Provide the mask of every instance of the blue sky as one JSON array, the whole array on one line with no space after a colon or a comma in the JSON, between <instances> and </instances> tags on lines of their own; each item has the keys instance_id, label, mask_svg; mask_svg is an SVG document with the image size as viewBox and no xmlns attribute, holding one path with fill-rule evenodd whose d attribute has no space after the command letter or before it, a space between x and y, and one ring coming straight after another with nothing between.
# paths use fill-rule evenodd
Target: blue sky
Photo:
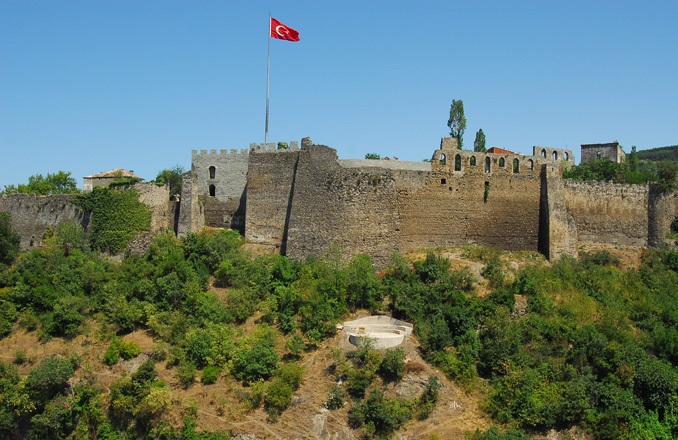
<instances>
[{"instance_id":1,"label":"blue sky","mask_svg":"<svg viewBox=\"0 0 678 440\"><path fill-rule=\"evenodd\" d=\"M452 99L463 99L467 121L465 148L471 148L477 129L485 131L488 144L526 154L536 145L570 149L579 157L579 144L619 141L628 153L633 144L642 149L678 144L678 2L674 0L410 1L372 1L83 0L0 0L0 186L27 182L29 175L69 170L81 186L83 176L116 168L130 169L150 181L163 169L179 165L189 170L192 149L239 149L264 140L268 14L300 31L300 43L271 40L270 142L297 140L306 137L337 149L340 158L363 158L366 152L418 161L429 157L449 130L446 124Z\"/></svg>"}]
</instances>

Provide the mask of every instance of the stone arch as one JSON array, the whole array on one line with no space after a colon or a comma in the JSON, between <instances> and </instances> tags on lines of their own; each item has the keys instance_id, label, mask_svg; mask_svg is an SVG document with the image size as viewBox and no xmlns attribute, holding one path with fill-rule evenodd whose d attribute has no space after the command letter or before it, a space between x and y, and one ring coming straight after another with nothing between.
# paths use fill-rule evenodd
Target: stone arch
<instances>
[{"instance_id":1,"label":"stone arch","mask_svg":"<svg viewBox=\"0 0 678 440\"><path fill-rule=\"evenodd\" d=\"M490 157L486 157L485 160L485 173L490 173L491 171L491 161Z\"/></svg>"},{"instance_id":2,"label":"stone arch","mask_svg":"<svg viewBox=\"0 0 678 440\"><path fill-rule=\"evenodd\" d=\"M513 163L513 173L519 173L519 167L520 167L518 158L514 158Z\"/></svg>"},{"instance_id":3,"label":"stone arch","mask_svg":"<svg viewBox=\"0 0 678 440\"><path fill-rule=\"evenodd\" d=\"M558 153L557 151L553 151L552 155L553 159L554 160L558 160Z\"/></svg>"},{"instance_id":4,"label":"stone arch","mask_svg":"<svg viewBox=\"0 0 678 440\"><path fill-rule=\"evenodd\" d=\"M563 154L563 158L566 162L567 161L569 160L569 156L568 152L564 152Z\"/></svg>"},{"instance_id":5,"label":"stone arch","mask_svg":"<svg viewBox=\"0 0 678 440\"><path fill-rule=\"evenodd\" d=\"M455 171L461 171L462 163L461 156L462 155L459 154L455 155L454 170Z\"/></svg>"},{"instance_id":6,"label":"stone arch","mask_svg":"<svg viewBox=\"0 0 678 440\"><path fill-rule=\"evenodd\" d=\"M213 185L209 185L209 194L211 197L215 197L216 195L216 189L215 185L211 184Z\"/></svg>"},{"instance_id":7,"label":"stone arch","mask_svg":"<svg viewBox=\"0 0 678 440\"><path fill-rule=\"evenodd\" d=\"M544 149L542 149L541 152L541 156L545 158L546 158L547 154L546 150Z\"/></svg>"},{"instance_id":8,"label":"stone arch","mask_svg":"<svg viewBox=\"0 0 678 440\"><path fill-rule=\"evenodd\" d=\"M439 157L439 164L444 166L445 164L446 166L446 155L443 153L441 153Z\"/></svg>"},{"instance_id":9,"label":"stone arch","mask_svg":"<svg viewBox=\"0 0 678 440\"><path fill-rule=\"evenodd\" d=\"M476 166L476 158L475 156L471 156L469 160L470 166Z\"/></svg>"},{"instance_id":10,"label":"stone arch","mask_svg":"<svg viewBox=\"0 0 678 440\"><path fill-rule=\"evenodd\" d=\"M209 177L210 179L214 179L215 178L216 168L215 166L210 166L208 170L209 172Z\"/></svg>"},{"instance_id":11,"label":"stone arch","mask_svg":"<svg viewBox=\"0 0 678 440\"><path fill-rule=\"evenodd\" d=\"M505 167L505 158L501 157L500 159L499 157L498 165L501 167Z\"/></svg>"},{"instance_id":12,"label":"stone arch","mask_svg":"<svg viewBox=\"0 0 678 440\"><path fill-rule=\"evenodd\" d=\"M528 162L528 167L530 170L534 170L534 161L532 159L528 159L527 164Z\"/></svg>"}]
</instances>

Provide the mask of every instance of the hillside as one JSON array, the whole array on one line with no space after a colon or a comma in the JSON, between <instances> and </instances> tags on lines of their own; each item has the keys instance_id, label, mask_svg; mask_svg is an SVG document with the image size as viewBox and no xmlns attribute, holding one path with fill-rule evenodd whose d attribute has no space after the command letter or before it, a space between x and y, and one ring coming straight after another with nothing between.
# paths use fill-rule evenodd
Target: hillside
<instances>
[{"instance_id":1,"label":"hillside","mask_svg":"<svg viewBox=\"0 0 678 440\"><path fill-rule=\"evenodd\" d=\"M242 238L232 231L212 231L178 240L170 234L156 237L148 254L114 259L86 250L86 242L65 239L65 231L56 231L43 248L20 255L0 274L0 438L61 438L268 439L449 438L496 439L637 438L642 432L669 439L678 433L672 405L678 398L677 253L617 247L582 250L580 260L566 258L549 264L540 254L525 252L508 253L480 247L444 249L394 257L390 268L377 274L364 254L343 263L335 254L296 263L278 255L255 255L245 250ZM353 348L336 324L371 313L384 313L415 324L415 334L398 349Z\"/></svg>"},{"instance_id":2,"label":"hillside","mask_svg":"<svg viewBox=\"0 0 678 440\"><path fill-rule=\"evenodd\" d=\"M637 152L639 160L660 161L665 161L678 162L678 144L673 146L661 147L652 149L642 150Z\"/></svg>"}]
</instances>

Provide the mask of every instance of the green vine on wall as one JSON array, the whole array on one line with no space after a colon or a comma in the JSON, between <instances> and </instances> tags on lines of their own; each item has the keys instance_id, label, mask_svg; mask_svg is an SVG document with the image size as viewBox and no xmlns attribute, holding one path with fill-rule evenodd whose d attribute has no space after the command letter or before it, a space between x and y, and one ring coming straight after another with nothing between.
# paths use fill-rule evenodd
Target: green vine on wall
<instances>
[{"instance_id":1,"label":"green vine on wall","mask_svg":"<svg viewBox=\"0 0 678 440\"><path fill-rule=\"evenodd\" d=\"M76 198L76 203L84 209L91 212L90 242L93 249L101 251L107 250L112 253L118 253L124 250L129 241L139 232L150 230L151 222L151 211L145 204L139 201L139 193L134 189L95 188L92 192L80 195Z\"/></svg>"}]
</instances>

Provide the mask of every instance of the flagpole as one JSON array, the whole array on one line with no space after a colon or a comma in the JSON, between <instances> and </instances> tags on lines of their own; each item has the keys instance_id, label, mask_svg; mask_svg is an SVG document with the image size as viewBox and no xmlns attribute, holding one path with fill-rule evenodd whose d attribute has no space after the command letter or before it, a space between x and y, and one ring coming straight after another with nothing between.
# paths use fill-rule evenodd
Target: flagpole
<instances>
[{"instance_id":1,"label":"flagpole","mask_svg":"<svg viewBox=\"0 0 678 440\"><path fill-rule=\"evenodd\" d=\"M266 110L265 133L265 144L269 143L268 142L269 114L269 109L270 87L270 56L271 24L271 17L269 13L269 25L267 33L268 46L267 67L267 77L266 100Z\"/></svg>"}]
</instances>

